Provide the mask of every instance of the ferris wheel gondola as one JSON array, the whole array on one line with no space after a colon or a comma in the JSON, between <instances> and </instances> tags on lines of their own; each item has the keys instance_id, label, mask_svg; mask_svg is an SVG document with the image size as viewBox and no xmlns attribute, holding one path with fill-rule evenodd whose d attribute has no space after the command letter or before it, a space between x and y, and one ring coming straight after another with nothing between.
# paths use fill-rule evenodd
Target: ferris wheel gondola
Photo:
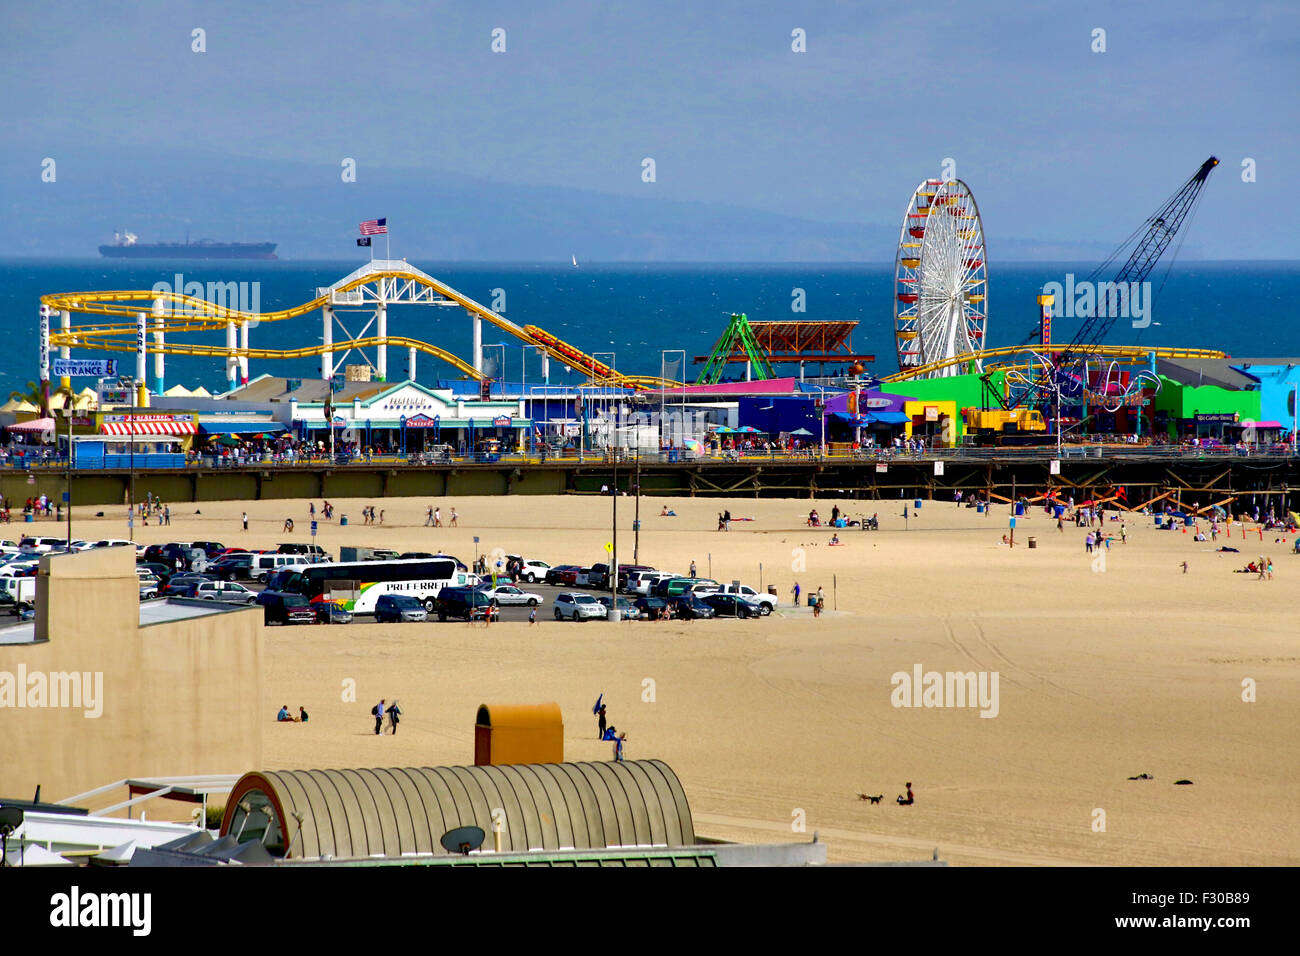
<instances>
[{"instance_id":1,"label":"ferris wheel gondola","mask_svg":"<svg viewBox=\"0 0 1300 956\"><path fill-rule=\"evenodd\" d=\"M914 192L903 220L896 258L894 309L896 342L900 371L906 371L984 349L987 323L988 277L982 225L977 204L968 186L960 180L924 180ZM937 376L956 375L963 369L952 364L931 374Z\"/></svg>"}]
</instances>

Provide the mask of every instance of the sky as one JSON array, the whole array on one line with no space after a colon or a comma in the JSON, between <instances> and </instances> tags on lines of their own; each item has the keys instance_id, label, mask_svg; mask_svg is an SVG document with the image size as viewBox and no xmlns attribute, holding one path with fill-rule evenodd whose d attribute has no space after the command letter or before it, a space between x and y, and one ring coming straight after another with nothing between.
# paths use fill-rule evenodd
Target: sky
<instances>
[{"instance_id":1,"label":"sky","mask_svg":"<svg viewBox=\"0 0 1300 956\"><path fill-rule=\"evenodd\" d=\"M721 205L819 223L896 228L916 183L949 167L974 190L989 237L1117 245L1213 153L1222 160L1204 195L1187 248L1204 258L1300 259L1300 233L1276 199L1291 188L1288 163L1300 147L1295 100L1300 78L1300 5L1294 2L1008 3L521 2L128 3L100 2L6 5L0 36L0 155L0 222L12 236L34 207L54 193L38 191L44 159L68 157L57 169L61 184L114 155L130 156L129 171L113 174L119 196L88 204L84 214L102 214L104 203L147 208L151 184L201 152L207 181L219 187L223 163L234 178L258 166L295 169L299 188L324 198L381 176L432 183L464 177L517 190L566 189L651 203L699 203L701 224ZM610 229L635 230L636 205L623 202ZM355 159L358 184L342 181L343 160ZM654 182L643 179L645 159L654 159ZM472 232L489 224L465 221L452 227Z\"/></svg>"}]
</instances>

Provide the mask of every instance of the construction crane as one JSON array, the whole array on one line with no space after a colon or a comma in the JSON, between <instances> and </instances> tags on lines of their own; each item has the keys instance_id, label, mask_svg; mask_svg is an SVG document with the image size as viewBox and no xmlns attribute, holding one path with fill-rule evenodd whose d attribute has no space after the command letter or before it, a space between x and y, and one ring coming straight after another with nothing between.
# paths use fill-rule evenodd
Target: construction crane
<instances>
[{"instance_id":1,"label":"construction crane","mask_svg":"<svg viewBox=\"0 0 1300 956\"><path fill-rule=\"evenodd\" d=\"M1145 281L1185 221L1193 215L1208 176L1220 162L1212 155L1199 168L1162 206L1112 252L1110 256L1088 276L1088 280L1094 280L1109 268L1132 243L1136 242L1123 266L1106 288L1106 298L1103 303L1099 294L1092 316L1085 318L1068 347L1058 355L1056 365L1059 370L1069 367L1077 355L1087 356L1097 346L1103 343L1117 316L1116 299L1121 284L1130 288Z\"/></svg>"}]
</instances>

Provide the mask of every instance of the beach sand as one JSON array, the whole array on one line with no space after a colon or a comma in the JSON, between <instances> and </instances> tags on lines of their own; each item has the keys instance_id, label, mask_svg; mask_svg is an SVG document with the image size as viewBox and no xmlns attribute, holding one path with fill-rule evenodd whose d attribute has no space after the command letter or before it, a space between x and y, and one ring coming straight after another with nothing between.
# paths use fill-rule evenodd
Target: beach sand
<instances>
[{"instance_id":1,"label":"beach sand","mask_svg":"<svg viewBox=\"0 0 1300 956\"><path fill-rule=\"evenodd\" d=\"M852 514L879 512L882 531L840 530L843 547L828 547L832 531L803 525L810 506L827 518L836 499L643 499L639 563L684 572L693 558L701 574L723 581L776 584L783 610L759 621L557 624L546 607L538 625L407 624L266 629L265 768L472 764L474 719L479 703L560 702L565 720L566 760L609 760L612 745L598 742L590 706L602 692L632 758L663 758L682 778L700 835L746 841L824 840L832 861L928 859L934 849L952 864L1300 865L1300 767L1294 735L1300 723L1300 636L1295 625L1300 559L1270 533L1197 544L1190 533L1155 531L1151 517L1128 515L1129 543L1113 542L1102 571L1083 547L1084 531L1069 524L1062 534L1040 509L1017 521L1017 548L1006 548L1007 506L986 517L948 502L928 502L903 525L901 500L843 503ZM322 522L318 542L335 555L343 544L451 552L466 561L497 548L558 564L603 561L613 501L606 497L477 497L333 502L351 523ZM307 501L175 504L171 528L136 528L137 541L203 540L262 547L308 538ZM984 719L976 708L893 707L891 674L922 670L999 673L998 716ZM374 736L370 707L380 698L399 699L405 716L397 736ZM76 537L126 536L123 508L100 520L77 519ZM822 586L830 609L821 619L789 605L794 581L807 592ZM620 561L631 561L633 500L618 499ZM1274 581L1232 572L1262 552L1276 562ZM457 529L422 527L430 503L461 515ZM274 723L281 703L311 712L308 725ZM384 527L360 525L363 503L385 509ZM714 530L724 507L739 519L726 534ZM915 806L894 804L906 781L914 783ZM1257 701L1242 701L1246 680L1257 683ZM297 522L295 535L280 532L286 514ZM859 792L885 795L879 806L859 799ZM244 508L252 521L248 533L238 527ZM1214 553L1223 544L1241 548L1241 554ZM678 517L657 516L666 502Z\"/></svg>"}]
</instances>

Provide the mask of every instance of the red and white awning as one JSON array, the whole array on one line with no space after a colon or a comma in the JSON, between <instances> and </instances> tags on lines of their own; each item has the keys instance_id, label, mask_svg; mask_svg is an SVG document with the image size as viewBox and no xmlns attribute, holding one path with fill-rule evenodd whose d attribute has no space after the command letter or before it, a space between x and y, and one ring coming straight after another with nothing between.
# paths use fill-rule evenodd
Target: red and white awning
<instances>
[{"instance_id":1,"label":"red and white awning","mask_svg":"<svg viewBox=\"0 0 1300 956\"><path fill-rule=\"evenodd\" d=\"M144 421L138 420L133 422L106 422L101 425L101 433L120 436L141 435L156 435L179 436L196 434L197 426L195 422L161 421Z\"/></svg>"}]
</instances>

